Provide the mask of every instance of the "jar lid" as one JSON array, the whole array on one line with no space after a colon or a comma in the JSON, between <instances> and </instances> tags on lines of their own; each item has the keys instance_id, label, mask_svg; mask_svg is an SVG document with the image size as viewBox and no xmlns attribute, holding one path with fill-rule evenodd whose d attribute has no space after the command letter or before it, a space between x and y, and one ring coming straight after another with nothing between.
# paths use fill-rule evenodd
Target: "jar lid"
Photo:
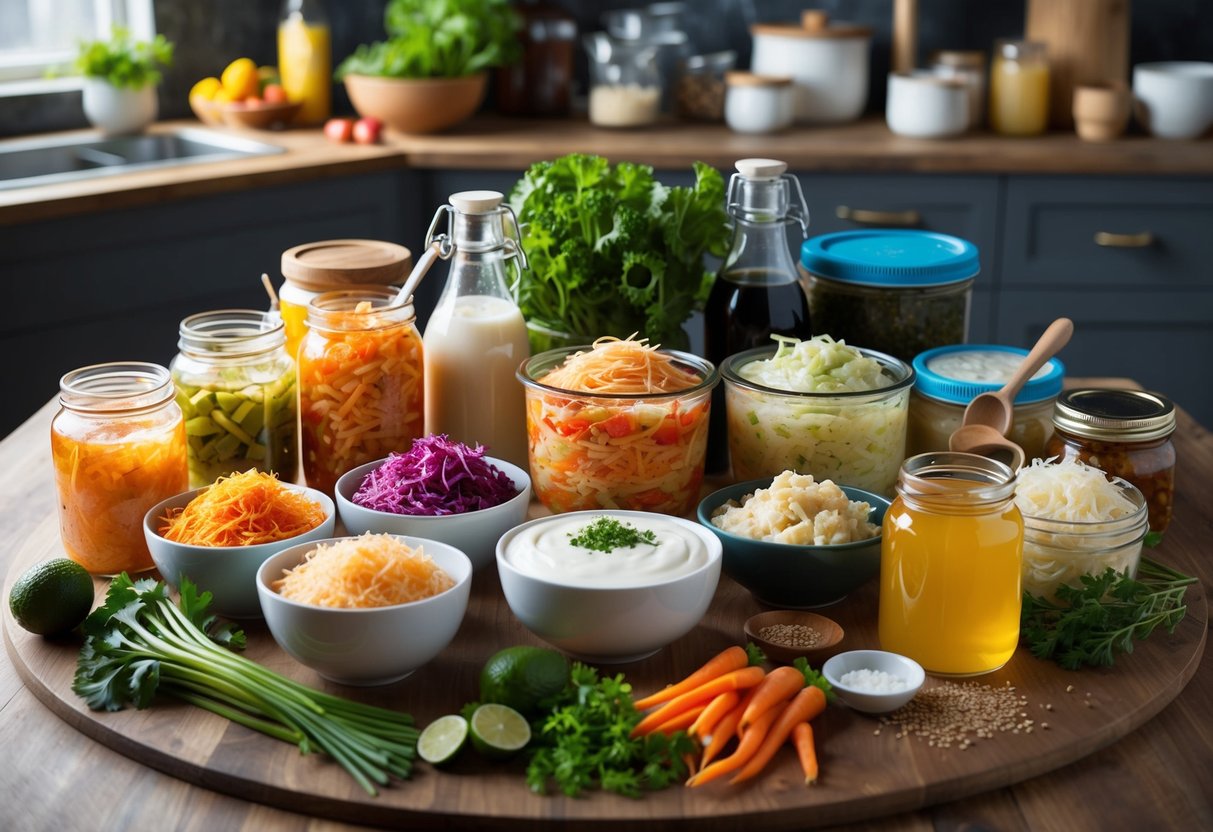
<instances>
[{"instance_id":1,"label":"jar lid","mask_svg":"<svg viewBox=\"0 0 1213 832\"><path fill-rule=\"evenodd\" d=\"M871 27L845 22L830 22L827 11L822 10L804 10L802 14L800 24L790 23L757 23L751 26L751 35L768 35L816 39L829 38L869 38L872 33Z\"/></svg>"},{"instance_id":2,"label":"jar lid","mask_svg":"<svg viewBox=\"0 0 1213 832\"><path fill-rule=\"evenodd\" d=\"M778 160L759 158L748 158L735 161L735 168L743 178L757 180L777 180L787 171L787 163Z\"/></svg>"},{"instance_id":3,"label":"jar lid","mask_svg":"<svg viewBox=\"0 0 1213 832\"><path fill-rule=\"evenodd\" d=\"M954 236L922 230L869 229L833 233L810 238L801 247L801 262L805 269L819 276L861 285L892 288L946 285L973 278L980 270L978 250L974 244Z\"/></svg>"},{"instance_id":4,"label":"jar lid","mask_svg":"<svg viewBox=\"0 0 1213 832\"><path fill-rule=\"evenodd\" d=\"M1055 427L1069 434L1085 438L1109 441L1140 442L1166 437L1175 430L1176 418L1172 402L1162 395L1147 391L1104 388L1082 388L1063 392L1055 405L1053 420Z\"/></svg>"},{"instance_id":5,"label":"jar lid","mask_svg":"<svg viewBox=\"0 0 1213 832\"><path fill-rule=\"evenodd\" d=\"M791 77L783 76L760 75L749 71L737 70L725 72L725 83L730 86L748 86L781 87L789 86L794 82Z\"/></svg>"},{"instance_id":6,"label":"jar lid","mask_svg":"<svg viewBox=\"0 0 1213 832\"><path fill-rule=\"evenodd\" d=\"M966 405L980 393L997 391L1005 384L1029 350L1017 347L987 344L960 344L930 349L917 355L912 363L917 375L915 388L921 395L950 404ZM1064 363L1053 357L1023 387L1014 400L1015 405L1027 405L1055 398L1061 393L1065 372Z\"/></svg>"},{"instance_id":7,"label":"jar lid","mask_svg":"<svg viewBox=\"0 0 1213 832\"><path fill-rule=\"evenodd\" d=\"M338 239L299 245L285 251L281 259L281 270L285 279L305 290L321 292L353 285L388 285L402 282L411 268L411 254L408 248L391 242L359 239Z\"/></svg>"},{"instance_id":8,"label":"jar lid","mask_svg":"<svg viewBox=\"0 0 1213 832\"><path fill-rule=\"evenodd\" d=\"M986 55L984 51L976 50L939 50L931 54L928 64L932 66L941 66L971 69L984 69L986 62Z\"/></svg>"}]
</instances>

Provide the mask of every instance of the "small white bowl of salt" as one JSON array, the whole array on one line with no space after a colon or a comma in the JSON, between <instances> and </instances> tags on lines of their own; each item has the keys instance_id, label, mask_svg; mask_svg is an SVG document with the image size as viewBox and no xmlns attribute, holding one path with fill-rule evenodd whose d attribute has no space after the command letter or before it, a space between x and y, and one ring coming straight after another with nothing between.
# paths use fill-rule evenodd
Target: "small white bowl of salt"
<instances>
[{"instance_id":1,"label":"small white bowl of salt","mask_svg":"<svg viewBox=\"0 0 1213 832\"><path fill-rule=\"evenodd\" d=\"M879 714L891 712L906 704L914 697L925 681L925 672L917 662L899 654L877 650L856 650L837 654L824 663L822 672L839 697L852 709L866 713Z\"/></svg>"}]
</instances>

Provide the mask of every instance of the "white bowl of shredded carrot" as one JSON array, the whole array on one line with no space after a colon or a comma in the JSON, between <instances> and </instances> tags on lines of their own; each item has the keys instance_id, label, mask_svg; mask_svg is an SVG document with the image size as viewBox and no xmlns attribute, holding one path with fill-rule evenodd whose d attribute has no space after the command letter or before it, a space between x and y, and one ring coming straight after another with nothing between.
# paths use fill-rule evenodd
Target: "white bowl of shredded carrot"
<instances>
[{"instance_id":1,"label":"white bowl of shredded carrot","mask_svg":"<svg viewBox=\"0 0 1213 832\"><path fill-rule=\"evenodd\" d=\"M269 630L284 651L325 678L343 684L361 686L386 684L402 679L438 655L456 635L467 608L473 564L461 550L438 541L398 535L367 533L292 546L265 560L257 574L256 586Z\"/></svg>"},{"instance_id":2,"label":"white bowl of shredded carrot","mask_svg":"<svg viewBox=\"0 0 1213 832\"><path fill-rule=\"evenodd\" d=\"M187 577L202 590L212 592L212 611L233 618L254 618L262 616L256 588L256 571L268 557L295 544L333 536L336 516L334 501L318 490L282 482L272 475L252 470L222 478L212 485L179 494L154 506L144 516L144 534L155 565L169 585L178 586L182 577Z\"/></svg>"}]
</instances>

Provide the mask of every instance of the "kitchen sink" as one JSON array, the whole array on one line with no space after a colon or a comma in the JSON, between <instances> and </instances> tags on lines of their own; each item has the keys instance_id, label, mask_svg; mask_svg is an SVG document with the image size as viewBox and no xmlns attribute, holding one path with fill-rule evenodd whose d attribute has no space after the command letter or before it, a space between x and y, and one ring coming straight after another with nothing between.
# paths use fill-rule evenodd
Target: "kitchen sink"
<instances>
[{"instance_id":1,"label":"kitchen sink","mask_svg":"<svg viewBox=\"0 0 1213 832\"><path fill-rule=\"evenodd\" d=\"M77 136L66 139L35 139L0 143L0 190L4 190L88 179L136 171L280 153L283 148L267 143L196 128L182 128L169 132L113 138L99 138L95 136Z\"/></svg>"}]
</instances>

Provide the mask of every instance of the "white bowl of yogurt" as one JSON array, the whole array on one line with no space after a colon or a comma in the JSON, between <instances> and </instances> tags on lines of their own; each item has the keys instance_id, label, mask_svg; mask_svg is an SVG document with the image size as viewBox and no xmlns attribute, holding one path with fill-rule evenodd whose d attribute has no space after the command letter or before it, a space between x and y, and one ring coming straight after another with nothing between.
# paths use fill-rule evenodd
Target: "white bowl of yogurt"
<instances>
[{"instance_id":1,"label":"white bowl of yogurt","mask_svg":"<svg viewBox=\"0 0 1213 832\"><path fill-rule=\"evenodd\" d=\"M714 595L721 571L722 547L717 537L696 523L671 516L636 511L600 510L567 513L533 520L509 531L497 542L496 557L503 592L514 615L537 636L574 657L596 663L625 663L646 657L688 633L699 623ZM647 539L606 551L575 544L601 517L615 520Z\"/></svg>"}]
</instances>

